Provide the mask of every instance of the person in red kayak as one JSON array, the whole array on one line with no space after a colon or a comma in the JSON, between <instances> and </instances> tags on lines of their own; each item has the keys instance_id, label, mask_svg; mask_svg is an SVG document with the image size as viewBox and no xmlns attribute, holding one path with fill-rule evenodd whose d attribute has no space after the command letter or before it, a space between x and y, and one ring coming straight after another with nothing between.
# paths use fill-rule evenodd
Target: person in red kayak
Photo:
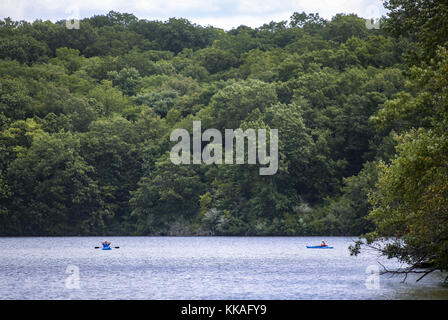
<instances>
[{"instance_id":1,"label":"person in red kayak","mask_svg":"<svg viewBox=\"0 0 448 320\"><path fill-rule=\"evenodd\" d=\"M326 247L327 245L323 239L322 242L320 246L322 247Z\"/></svg>"}]
</instances>

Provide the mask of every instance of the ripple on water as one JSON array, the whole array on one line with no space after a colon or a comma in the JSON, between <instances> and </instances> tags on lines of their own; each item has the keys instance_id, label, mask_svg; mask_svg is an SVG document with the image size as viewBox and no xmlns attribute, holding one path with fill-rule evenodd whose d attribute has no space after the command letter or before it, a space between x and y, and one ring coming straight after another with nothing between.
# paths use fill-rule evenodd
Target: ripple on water
<instances>
[{"instance_id":1,"label":"ripple on water","mask_svg":"<svg viewBox=\"0 0 448 320\"><path fill-rule=\"evenodd\" d=\"M357 257L350 256L347 247L354 240L346 237L329 237L325 240L336 248L332 250L318 250L306 249L305 245L321 243L322 238L312 237L114 237L107 239L121 248L108 251L93 248L105 239L98 237L41 237L37 238L0 238L0 299L448 299L448 288L441 285L444 275L434 274L418 283L411 276L406 283L401 283L402 277L380 276L379 288L369 289L365 284L371 274L365 272L369 266L378 266L376 254L366 252ZM398 263L381 259L388 268L398 268ZM72 273L74 268L79 271L79 277Z\"/></svg>"}]
</instances>

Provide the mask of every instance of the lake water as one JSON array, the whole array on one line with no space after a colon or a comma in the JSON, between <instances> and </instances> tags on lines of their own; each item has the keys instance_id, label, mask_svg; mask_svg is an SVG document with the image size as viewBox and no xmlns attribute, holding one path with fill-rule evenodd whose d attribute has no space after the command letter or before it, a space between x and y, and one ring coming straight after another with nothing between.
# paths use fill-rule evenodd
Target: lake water
<instances>
[{"instance_id":1,"label":"lake water","mask_svg":"<svg viewBox=\"0 0 448 320\"><path fill-rule=\"evenodd\" d=\"M448 288L440 283L445 277L441 274L432 274L418 283L415 276L410 277L402 284L403 276L381 275L377 281L374 272L378 265L377 253L365 252L357 257L351 257L347 248L354 239L343 237L325 237L325 241L335 249L306 249L306 245L319 244L323 238L309 237L107 237L112 244L121 248L108 251L94 248L105 238L93 237L37 237L33 238L0 238L0 299L283 299L448 299ZM380 262L389 268L395 268L399 266L396 262L380 258Z\"/></svg>"}]
</instances>

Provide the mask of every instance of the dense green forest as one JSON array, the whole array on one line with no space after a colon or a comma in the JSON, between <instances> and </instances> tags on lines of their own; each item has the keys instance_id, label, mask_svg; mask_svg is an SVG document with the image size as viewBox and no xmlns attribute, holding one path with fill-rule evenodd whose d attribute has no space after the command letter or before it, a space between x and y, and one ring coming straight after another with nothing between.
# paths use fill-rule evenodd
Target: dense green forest
<instances>
[{"instance_id":1,"label":"dense green forest","mask_svg":"<svg viewBox=\"0 0 448 320\"><path fill-rule=\"evenodd\" d=\"M328 21L317 14L293 13L289 21L271 22L254 29L242 25L229 31L192 24L187 20L149 21L113 11L81 20L79 29L68 29L64 22L2 20L0 27L0 235L358 235L368 233L369 245L385 236L399 234L398 242L385 248L387 254L405 259L425 246L434 246L441 250L445 260L448 256L447 183L448 66L446 5L425 1L392 0L385 3L390 12L378 29L368 29L364 19L353 14L338 14ZM279 169L274 176L259 176L258 165L174 165L170 160L170 133L178 127L192 131L192 122L200 119L203 128L277 128L279 133ZM435 236L442 242L434 244Z\"/></svg>"}]
</instances>

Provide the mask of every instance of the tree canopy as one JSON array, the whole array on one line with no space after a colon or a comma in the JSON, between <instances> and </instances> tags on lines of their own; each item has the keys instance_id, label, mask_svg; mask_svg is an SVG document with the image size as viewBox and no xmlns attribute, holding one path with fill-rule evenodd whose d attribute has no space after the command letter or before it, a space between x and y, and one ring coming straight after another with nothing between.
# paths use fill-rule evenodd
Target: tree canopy
<instances>
[{"instance_id":1,"label":"tree canopy","mask_svg":"<svg viewBox=\"0 0 448 320\"><path fill-rule=\"evenodd\" d=\"M373 231L381 223L383 201L401 195L402 189L387 190L380 185L403 180L387 174L397 166L398 174L409 174L399 163L413 160L416 179L422 175L418 157L436 157L429 163L439 164L445 147L433 106L437 105L439 114L444 115L444 51L440 51L436 65L411 69L422 79L407 84L409 53L420 38L410 33L429 32L424 22L402 34L367 28L364 19L352 14L339 14L328 21L317 14L293 13L289 21L269 22L258 28L240 26L229 31L196 25L185 19L172 18L166 21L150 21L114 11L80 20L80 29L66 29L64 21L0 21L0 235L83 235L106 234L125 235L188 234L265 235L357 235ZM270 176L259 176L259 165L174 165L169 158L171 131L180 127L192 131L192 123L199 120L204 128L228 129L247 128L279 129L279 161L277 174ZM421 200L436 209L444 195L444 171L440 168L427 177L428 185L412 192L420 192ZM418 124L427 131L414 130L397 140L396 135ZM371 203L366 199L373 190L390 194L389 198L371 195ZM393 31L395 20L406 16L392 14L387 25ZM428 138L441 142L429 149ZM403 154L409 149L420 152L414 156ZM442 34L434 33L434 37L441 45ZM441 196L429 197L431 189ZM373 208L372 219L364 219ZM416 201L415 210L423 208Z\"/></svg>"}]
</instances>

